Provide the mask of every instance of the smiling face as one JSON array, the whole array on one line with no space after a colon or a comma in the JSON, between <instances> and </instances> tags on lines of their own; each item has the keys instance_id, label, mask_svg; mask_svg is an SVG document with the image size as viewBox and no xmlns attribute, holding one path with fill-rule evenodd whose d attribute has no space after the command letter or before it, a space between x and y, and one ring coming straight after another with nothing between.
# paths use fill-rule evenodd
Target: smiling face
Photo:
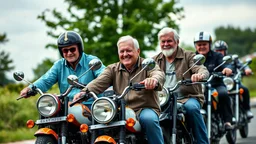
<instances>
[{"instance_id":1,"label":"smiling face","mask_svg":"<svg viewBox=\"0 0 256 144\"><path fill-rule=\"evenodd\" d=\"M125 69L132 70L133 67L136 63L140 53L140 49L137 49L135 48L132 40L128 40L126 41L120 42L118 46L118 53L120 62L127 68Z\"/></svg>"},{"instance_id":2,"label":"smiling face","mask_svg":"<svg viewBox=\"0 0 256 144\"><path fill-rule=\"evenodd\" d=\"M210 43L207 41L199 41L195 43L196 50L198 53L204 55L205 57L210 50Z\"/></svg>"},{"instance_id":3,"label":"smiling face","mask_svg":"<svg viewBox=\"0 0 256 144\"><path fill-rule=\"evenodd\" d=\"M79 52L78 47L77 45L70 45L72 46L63 47L61 50L63 54L63 57L70 63L74 63L78 60L79 56Z\"/></svg>"},{"instance_id":4,"label":"smiling face","mask_svg":"<svg viewBox=\"0 0 256 144\"><path fill-rule=\"evenodd\" d=\"M177 49L179 42L179 41L176 42L174 38L174 34L173 33L170 33L166 34L160 37L160 46L163 53L166 57L169 57L173 55L173 54Z\"/></svg>"}]
</instances>

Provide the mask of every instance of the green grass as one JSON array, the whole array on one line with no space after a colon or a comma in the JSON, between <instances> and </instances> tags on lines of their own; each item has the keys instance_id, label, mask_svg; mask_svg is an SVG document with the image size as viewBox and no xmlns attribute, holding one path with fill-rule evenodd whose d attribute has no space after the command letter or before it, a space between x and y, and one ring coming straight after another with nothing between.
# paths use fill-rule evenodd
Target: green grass
<instances>
[{"instance_id":1,"label":"green grass","mask_svg":"<svg viewBox=\"0 0 256 144\"><path fill-rule=\"evenodd\" d=\"M35 126L33 129L23 128L18 128L18 129L13 131L5 130L1 130L0 133L0 143L2 143L11 142L24 140L35 139L34 134L36 132L37 128Z\"/></svg>"}]
</instances>

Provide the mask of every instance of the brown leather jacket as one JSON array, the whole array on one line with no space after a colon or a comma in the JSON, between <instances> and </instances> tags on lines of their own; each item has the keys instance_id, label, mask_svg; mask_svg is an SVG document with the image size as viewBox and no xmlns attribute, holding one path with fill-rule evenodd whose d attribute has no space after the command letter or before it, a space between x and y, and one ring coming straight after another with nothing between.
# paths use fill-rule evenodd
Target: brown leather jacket
<instances>
[{"instance_id":1,"label":"brown leather jacket","mask_svg":"<svg viewBox=\"0 0 256 144\"><path fill-rule=\"evenodd\" d=\"M175 64L175 69L177 81L178 81L182 79L182 74L192 66L194 62L193 63L193 58L195 55L195 53L194 52L186 51L179 47L178 47L176 56L174 64ZM204 95L202 92L202 90L201 85L193 85L191 86L181 86L179 89L181 93L185 98L180 100L179 101L179 102L184 103L189 99L187 98L193 97L197 98L202 106L204 102ZM200 65L200 66L197 65L191 69L184 77L184 79L190 79L192 74L196 73L200 73L204 74L207 78L209 77L209 73L207 69L204 65ZM155 61L159 64L160 68L165 72L166 68L166 59L162 52L157 55L153 57Z\"/></svg>"},{"instance_id":2,"label":"brown leather jacket","mask_svg":"<svg viewBox=\"0 0 256 144\"><path fill-rule=\"evenodd\" d=\"M87 90L91 91L97 94L101 93L108 88L108 87L113 86L113 90L119 95L122 93L126 86L130 85L129 84L130 79L134 76L142 69L142 65L141 64L143 60L143 58L138 58L138 63L137 61L136 67L132 72L128 72L122 65L120 62L115 63L108 66L106 68L103 73L94 80L87 85ZM141 109L146 108L151 108L155 110L159 115L160 111L160 106L159 101L156 90L148 90L134 91L132 90L124 97L126 101L126 104L136 112L139 113ZM161 90L163 85L165 81L165 75L164 73L156 63L156 67L153 70L149 71L142 71L137 77L133 79L132 83L138 83L149 77L157 78L159 85L157 90Z\"/></svg>"}]
</instances>

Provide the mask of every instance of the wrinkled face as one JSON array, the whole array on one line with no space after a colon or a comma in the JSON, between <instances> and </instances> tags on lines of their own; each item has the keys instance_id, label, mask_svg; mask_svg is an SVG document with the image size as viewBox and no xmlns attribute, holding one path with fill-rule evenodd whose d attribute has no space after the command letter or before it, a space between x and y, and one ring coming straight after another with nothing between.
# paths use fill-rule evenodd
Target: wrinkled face
<instances>
[{"instance_id":1,"label":"wrinkled face","mask_svg":"<svg viewBox=\"0 0 256 144\"><path fill-rule=\"evenodd\" d=\"M118 53L120 62L127 68L125 69L131 70L133 67L135 65L140 53L140 49L137 49L135 48L132 40L127 40L129 41L126 41L119 43L118 48Z\"/></svg>"},{"instance_id":2,"label":"wrinkled face","mask_svg":"<svg viewBox=\"0 0 256 144\"><path fill-rule=\"evenodd\" d=\"M224 57L225 55L225 50L215 50L215 52L221 53Z\"/></svg>"},{"instance_id":3,"label":"wrinkled face","mask_svg":"<svg viewBox=\"0 0 256 144\"><path fill-rule=\"evenodd\" d=\"M69 63L73 63L76 62L76 61L79 57L79 53L78 46L76 45L72 45L70 46L64 47L61 49L63 54L63 56Z\"/></svg>"},{"instance_id":4,"label":"wrinkled face","mask_svg":"<svg viewBox=\"0 0 256 144\"><path fill-rule=\"evenodd\" d=\"M173 33L170 33L166 34L160 37L160 46L163 53L166 57L169 57L173 55L173 54L177 49L179 42L178 40L177 43L174 39L174 35Z\"/></svg>"},{"instance_id":5,"label":"wrinkled face","mask_svg":"<svg viewBox=\"0 0 256 144\"><path fill-rule=\"evenodd\" d=\"M200 41L195 43L196 50L198 53L206 56L207 54L210 50L210 43L206 41Z\"/></svg>"}]
</instances>

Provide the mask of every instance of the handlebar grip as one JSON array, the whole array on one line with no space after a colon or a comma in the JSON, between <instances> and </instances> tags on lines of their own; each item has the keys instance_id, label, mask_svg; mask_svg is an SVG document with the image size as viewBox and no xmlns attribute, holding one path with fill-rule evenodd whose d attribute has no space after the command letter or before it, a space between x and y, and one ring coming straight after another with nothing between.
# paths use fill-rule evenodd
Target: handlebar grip
<instances>
[{"instance_id":1,"label":"handlebar grip","mask_svg":"<svg viewBox=\"0 0 256 144\"><path fill-rule=\"evenodd\" d=\"M136 83L137 84L133 84L132 89L138 91L144 89L145 89L145 85L144 84Z\"/></svg>"},{"instance_id":2,"label":"handlebar grip","mask_svg":"<svg viewBox=\"0 0 256 144\"><path fill-rule=\"evenodd\" d=\"M37 92L33 90L29 90L27 93L27 97L31 96L35 96L37 93Z\"/></svg>"},{"instance_id":3,"label":"handlebar grip","mask_svg":"<svg viewBox=\"0 0 256 144\"><path fill-rule=\"evenodd\" d=\"M89 93L88 95L87 93L83 95L78 99L70 104L70 108L71 107L77 103L83 100L86 101L90 98Z\"/></svg>"}]
</instances>

